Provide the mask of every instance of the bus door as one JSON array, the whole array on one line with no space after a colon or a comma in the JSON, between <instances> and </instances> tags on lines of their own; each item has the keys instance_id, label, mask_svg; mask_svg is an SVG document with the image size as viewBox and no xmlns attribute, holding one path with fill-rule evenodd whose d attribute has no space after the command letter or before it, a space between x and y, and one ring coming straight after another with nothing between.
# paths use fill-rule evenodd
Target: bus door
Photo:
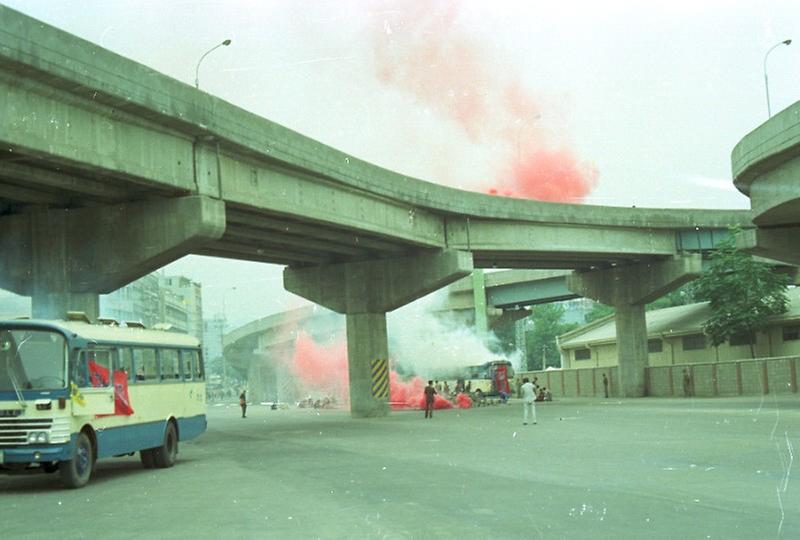
<instances>
[{"instance_id":1,"label":"bus door","mask_svg":"<svg viewBox=\"0 0 800 540\"><path fill-rule=\"evenodd\" d=\"M86 350L79 350L72 360L70 368L71 386L72 412L74 416L90 416L114 414L115 408L114 388L111 375L114 364L113 360L117 353L117 349L97 347Z\"/></svg>"}]
</instances>

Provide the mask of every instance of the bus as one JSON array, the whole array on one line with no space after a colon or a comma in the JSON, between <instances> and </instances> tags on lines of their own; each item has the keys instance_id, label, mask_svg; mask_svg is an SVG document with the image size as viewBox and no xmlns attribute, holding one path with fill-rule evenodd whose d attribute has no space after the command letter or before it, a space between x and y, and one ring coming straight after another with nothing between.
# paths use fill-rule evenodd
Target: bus
<instances>
[{"instance_id":1,"label":"bus","mask_svg":"<svg viewBox=\"0 0 800 540\"><path fill-rule=\"evenodd\" d=\"M466 391L474 393L479 389L484 396L511 395L511 388L509 382L514 376L514 368L509 360L494 360L482 364L463 367L455 376L446 380L449 389L453 392Z\"/></svg>"},{"instance_id":2,"label":"bus","mask_svg":"<svg viewBox=\"0 0 800 540\"><path fill-rule=\"evenodd\" d=\"M176 462L179 442L196 438L206 430L205 381L200 342L190 335L145 328L139 324L93 324L81 313L70 313L65 321L21 319L0 321L0 474L39 471L58 474L67 488L80 488L88 483L99 458L127 456L138 452L144 468L169 468Z\"/></svg>"}]
</instances>

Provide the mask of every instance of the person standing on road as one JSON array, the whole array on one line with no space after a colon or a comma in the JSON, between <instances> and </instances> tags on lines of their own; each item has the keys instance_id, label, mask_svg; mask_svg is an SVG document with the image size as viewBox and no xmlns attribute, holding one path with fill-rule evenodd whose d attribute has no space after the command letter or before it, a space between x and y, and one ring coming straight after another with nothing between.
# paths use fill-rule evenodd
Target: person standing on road
<instances>
[{"instance_id":1,"label":"person standing on road","mask_svg":"<svg viewBox=\"0 0 800 540\"><path fill-rule=\"evenodd\" d=\"M693 395L692 386L692 380L691 375L685 367L683 370L683 388L685 397L689 397Z\"/></svg>"},{"instance_id":2,"label":"person standing on road","mask_svg":"<svg viewBox=\"0 0 800 540\"><path fill-rule=\"evenodd\" d=\"M246 418L246 411L247 407L246 392L244 389L239 396L239 400L240 406L242 410L242 418Z\"/></svg>"},{"instance_id":3,"label":"person standing on road","mask_svg":"<svg viewBox=\"0 0 800 540\"><path fill-rule=\"evenodd\" d=\"M609 382L605 373L603 373L602 378L603 376L603 381L602 379L604 390L605 398L609 398L609 392L608 388Z\"/></svg>"},{"instance_id":4,"label":"person standing on road","mask_svg":"<svg viewBox=\"0 0 800 540\"><path fill-rule=\"evenodd\" d=\"M537 425L535 406L536 393L534 386L527 377L523 378L523 383L520 388L521 393L521 397L523 401L523 424L527 425L530 417L532 419L532 423Z\"/></svg>"},{"instance_id":5,"label":"person standing on road","mask_svg":"<svg viewBox=\"0 0 800 540\"><path fill-rule=\"evenodd\" d=\"M434 403L434 397L437 393L437 392L433 385L433 381L429 380L427 385L424 390L425 410L425 418L432 418L432 414Z\"/></svg>"}]
</instances>

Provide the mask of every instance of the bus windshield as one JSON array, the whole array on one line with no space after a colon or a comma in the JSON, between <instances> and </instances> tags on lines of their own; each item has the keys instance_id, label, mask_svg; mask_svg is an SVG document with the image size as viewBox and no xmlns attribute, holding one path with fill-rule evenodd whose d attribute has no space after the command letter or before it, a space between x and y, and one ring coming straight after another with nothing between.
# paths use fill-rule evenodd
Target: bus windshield
<instances>
[{"instance_id":1,"label":"bus windshield","mask_svg":"<svg viewBox=\"0 0 800 540\"><path fill-rule=\"evenodd\" d=\"M66 343L63 335L54 331L25 329L0 329L0 391L40 390L61 389L66 386L65 368Z\"/></svg>"}]
</instances>

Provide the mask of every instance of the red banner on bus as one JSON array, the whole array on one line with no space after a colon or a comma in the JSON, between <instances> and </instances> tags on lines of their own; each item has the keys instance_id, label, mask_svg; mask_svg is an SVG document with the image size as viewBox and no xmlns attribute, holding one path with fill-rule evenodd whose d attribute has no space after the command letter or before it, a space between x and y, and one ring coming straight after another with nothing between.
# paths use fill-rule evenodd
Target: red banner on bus
<instances>
[{"instance_id":1,"label":"red banner on bus","mask_svg":"<svg viewBox=\"0 0 800 540\"><path fill-rule=\"evenodd\" d=\"M134 412L131 406L128 394L128 374L124 371L118 370L113 372L113 377L115 404L115 410L114 415L132 415ZM96 362L89 360L88 365L90 382L93 387L103 387L108 385L109 381L109 370Z\"/></svg>"}]
</instances>

